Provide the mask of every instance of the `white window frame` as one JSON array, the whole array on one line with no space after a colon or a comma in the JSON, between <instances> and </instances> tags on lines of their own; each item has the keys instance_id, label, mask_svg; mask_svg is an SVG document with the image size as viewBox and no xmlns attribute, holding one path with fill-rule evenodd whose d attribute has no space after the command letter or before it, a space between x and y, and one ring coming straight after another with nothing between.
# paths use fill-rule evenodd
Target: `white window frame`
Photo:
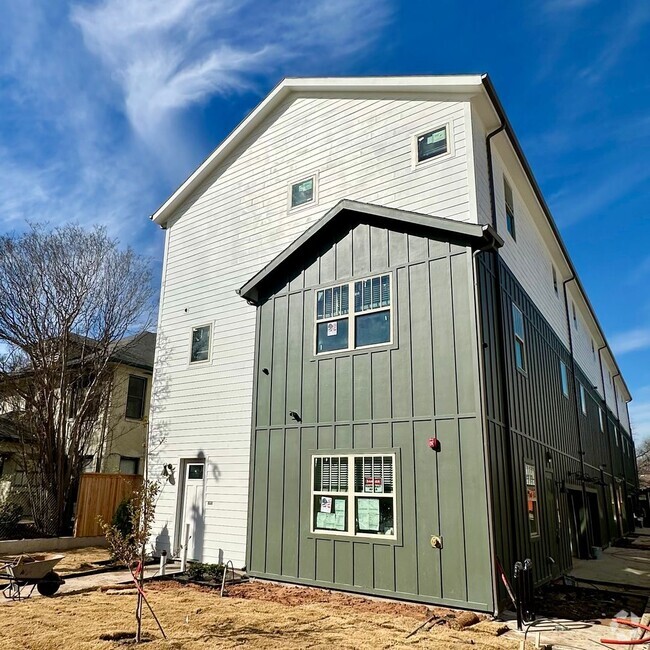
<instances>
[{"instance_id":1,"label":"white window frame","mask_svg":"<svg viewBox=\"0 0 650 650\"><path fill-rule=\"evenodd\" d=\"M393 541L398 539L397 487L399 478L397 466L397 455L393 452L382 453L374 451L369 453L360 452L356 453L315 453L310 455L311 468L310 477L310 534L315 535L321 535L351 538L359 538L376 540L381 543L388 540ZM372 493L375 497L392 498L393 512L393 535L361 533L356 533L356 499L360 497L373 498L364 492L355 492L354 478L354 464L355 458L367 458L370 457L391 457L393 473L393 493ZM348 458L348 491L333 491L315 490L315 461L319 458ZM333 498L342 497L347 497L347 510L346 515L347 531L340 531L314 528L314 503L317 496L324 496Z\"/></svg>"},{"instance_id":2,"label":"white window frame","mask_svg":"<svg viewBox=\"0 0 650 650\"><path fill-rule=\"evenodd\" d=\"M599 428L601 433L605 433L604 418L604 413L602 407L598 406L599 416Z\"/></svg>"},{"instance_id":3,"label":"white window frame","mask_svg":"<svg viewBox=\"0 0 650 650\"><path fill-rule=\"evenodd\" d=\"M189 350L188 361L189 365L194 366L209 364L212 357L212 323L203 323L196 325L192 325L190 329L189 344ZM208 327L208 355L206 359L202 360L192 360L192 348L194 331Z\"/></svg>"},{"instance_id":4,"label":"white window frame","mask_svg":"<svg viewBox=\"0 0 650 650\"><path fill-rule=\"evenodd\" d=\"M528 523L529 535L532 540L541 537L541 522L539 500L539 487L537 479L537 473L535 463L526 459L524 462L524 468L526 495L526 512L528 516L528 490L529 486L534 487L535 491L535 498L534 500L535 506L533 511L535 516L535 521L537 530L534 534L530 528L530 520L528 517ZM528 467L532 470L534 485L529 484L528 479Z\"/></svg>"},{"instance_id":5,"label":"white window frame","mask_svg":"<svg viewBox=\"0 0 650 650\"><path fill-rule=\"evenodd\" d=\"M379 347L392 345L395 339L394 326L394 314L395 300L394 277L393 272L385 272L320 287L314 289L314 312L313 347L314 355L320 357L322 356L359 350L373 349ZM390 304L358 312L355 311L354 286L357 282L363 282L389 275L390 297ZM389 310L390 334L389 341L368 345L356 346L356 317L382 312ZM320 352L318 352L318 325L325 322L338 321L348 319L348 347ZM327 317L318 319L318 292L348 285L348 313L344 315Z\"/></svg>"},{"instance_id":6,"label":"white window frame","mask_svg":"<svg viewBox=\"0 0 650 650\"><path fill-rule=\"evenodd\" d=\"M292 212L318 204L319 172L315 171L302 176L299 180L293 180L288 183L287 190L288 197L287 198L287 209ZM292 204L292 188L296 185L303 183L310 180L313 180L313 190L312 199L294 206Z\"/></svg>"},{"instance_id":7,"label":"white window frame","mask_svg":"<svg viewBox=\"0 0 650 650\"><path fill-rule=\"evenodd\" d=\"M512 303L512 317L513 319L512 328L514 339L514 350L513 348L515 366L518 371L524 374L527 374L527 356L525 336L525 322L523 312L513 301ZM521 317L522 327L522 334L520 335L516 333L515 312L518 312ZM517 363L517 356L516 352L518 340L521 344L522 354L522 368Z\"/></svg>"},{"instance_id":8,"label":"white window frame","mask_svg":"<svg viewBox=\"0 0 650 650\"><path fill-rule=\"evenodd\" d=\"M620 446L619 441L619 433L618 426L615 426L614 429L616 446L618 447Z\"/></svg>"},{"instance_id":9,"label":"white window frame","mask_svg":"<svg viewBox=\"0 0 650 650\"><path fill-rule=\"evenodd\" d=\"M565 398L569 399L569 391L568 370L567 365L560 359L560 368L561 388L562 394Z\"/></svg>"},{"instance_id":10,"label":"white window frame","mask_svg":"<svg viewBox=\"0 0 650 650\"><path fill-rule=\"evenodd\" d=\"M585 389L582 383L579 383L580 406L582 414L585 416L587 415L587 409L586 396Z\"/></svg>"},{"instance_id":11,"label":"white window frame","mask_svg":"<svg viewBox=\"0 0 650 650\"><path fill-rule=\"evenodd\" d=\"M411 139L412 143L411 147L412 151L412 165L413 169L426 165L435 161L439 161L447 158L453 155L454 151L451 123L452 122L448 121L426 129L413 134ZM446 152L434 156L420 161L419 156L418 139L430 133L443 129L443 127L446 131L446 136L447 148Z\"/></svg>"}]
</instances>

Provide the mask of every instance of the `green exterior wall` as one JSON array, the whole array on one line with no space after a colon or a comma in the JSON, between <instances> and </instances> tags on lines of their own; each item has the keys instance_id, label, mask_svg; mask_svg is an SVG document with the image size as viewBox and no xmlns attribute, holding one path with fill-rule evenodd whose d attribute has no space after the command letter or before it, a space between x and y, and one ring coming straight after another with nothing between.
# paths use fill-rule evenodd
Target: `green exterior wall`
<instances>
[{"instance_id":1,"label":"green exterior wall","mask_svg":"<svg viewBox=\"0 0 650 650\"><path fill-rule=\"evenodd\" d=\"M302 266L276 286L258 308L249 512L248 571L253 576L487 611L493 611L493 586L483 437L481 425L473 263L470 247L359 223L347 227L304 257ZM389 450L396 454L397 541L310 533L311 459L314 452ZM392 273L393 344L387 346L314 356L315 288L388 271ZM428 439L435 436L442 442L439 454L429 448ZM431 535L443 536L443 549L434 549L430 542ZM290 418L289 411L300 413L300 424Z\"/></svg>"},{"instance_id":2,"label":"green exterior wall","mask_svg":"<svg viewBox=\"0 0 650 650\"><path fill-rule=\"evenodd\" d=\"M479 283L480 309L484 347L483 361L486 378L486 408L496 555L510 579L515 561L531 557L536 585L570 570L572 565L571 530L570 520L574 515L568 500L582 495L583 482L589 499L599 504L594 517L585 516L581 524L588 526L583 542L587 551L597 540L603 547L631 528L630 505L623 506L621 527L618 531L609 488L616 481L623 504L629 503L628 494L635 488L636 472L633 455L625 456L615 443L614 426L624 431L615 414L608 410L577 364L573 374L570 354L501 259L497 279L495 254L479 255ZM535 464L540 512L540 536L532 539L528 528L524 464L528 461ZM521 309L524 319L527 361L526 374L518 371L515 364L512 302ZM567 364L569 396L563 396L560 377L560 360ZM579 382L586 388L587 416L582 414L579 404ZM605 410L607 423L606 432L600 432L598 406ZM503 347L500 343L497 315L500 305L503 327ZM581 541L573 539L574 553ZM584 467L580 462L583 449Z\"/></svg>"}]
</instances>

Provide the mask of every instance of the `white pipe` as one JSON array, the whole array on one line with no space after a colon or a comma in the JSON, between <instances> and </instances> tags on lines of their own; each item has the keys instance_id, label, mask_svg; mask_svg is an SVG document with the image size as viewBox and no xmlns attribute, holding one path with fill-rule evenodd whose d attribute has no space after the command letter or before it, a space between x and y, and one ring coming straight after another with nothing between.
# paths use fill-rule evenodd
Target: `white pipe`
<instances>
[{"instance_id":1,"label":"white pipe","mask_svg":"<svg viewBox=\"0 0 650 650\"><path fill-rule=\"evenodd\" d=\"M190 525L188 522L185 527L183 548L182 549L181 566L180 568L182 574L186 571L188 546L190 535Z\"/></svg>"},{"instance_id":2,"label":"white pipe","mask_svg":"<svg viewBox=\"0 0 650 650\"><path fill-rule=\"evenodd\" d=\"M159 575L163 576L166 572L166 566L167 554L166 550L162 550L160 558L160 562Z\"/></svg>"}]
</instances>

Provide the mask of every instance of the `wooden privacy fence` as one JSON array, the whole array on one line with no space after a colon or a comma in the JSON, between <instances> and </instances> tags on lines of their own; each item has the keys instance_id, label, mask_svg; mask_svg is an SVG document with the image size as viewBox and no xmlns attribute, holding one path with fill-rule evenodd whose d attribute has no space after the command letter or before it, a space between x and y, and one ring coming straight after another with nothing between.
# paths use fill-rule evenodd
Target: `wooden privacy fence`
<instances>
[{"instance_id":1,"label":"wooden privacy fence","mask_svg":"<svg viewBox=\"0 0 650 650\"><path fill-rule=\"evenodd\" d=\"M84 473L81 477L78 494L75 529L75 537L98 536L103 534L98 520L98 516L102 517L104 521L110 523L117 508L123 499L131 495L134 490L140 488L142 484L142 476L136 475L92 473Z\"/></svg>"}]
</instances>

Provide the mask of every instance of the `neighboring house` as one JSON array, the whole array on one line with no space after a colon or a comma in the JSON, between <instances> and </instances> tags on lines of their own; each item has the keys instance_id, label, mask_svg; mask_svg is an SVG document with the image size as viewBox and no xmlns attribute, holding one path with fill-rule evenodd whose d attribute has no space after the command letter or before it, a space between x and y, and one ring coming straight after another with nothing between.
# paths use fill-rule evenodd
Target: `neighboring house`
<instances>
[{"instance_id":1,"label":"neighboring house","mask_svg":"<svg viewBox=\"0 0 650 650\"><path fill-rule=\"evenodd\" d=\"M144 448L147 431L151 391L151 382L156 334L148 332L124 339L112 357L111 363L113 370L110 393L104 407L100 411L95 428L95 435L85 458L84 471L109 473L142 474L144 466ZM27 504L25 464L23 454L22 437L19 433L21 418L21 406L11 395L11 385L7 383L3 389L3 398L0 402L0 497ZM74 417L75 399L70 402L70 417Z\"/></svg>"},{"instance_id":2,"label":"neighboring house","mask_svg":"<svg viewBox=\"0 0 650 650\"><path fill-rule=\"evenodd\" d=\"M208 562L231 560L257 577L492 611L505 600L498 565L511 577L514 563L531 557L536 585L570 570L573 557L585 557L630 530L637 479L627 406L631 397L573 265L488 77L473 76L287 79L280 83L152 217L166 232L152 415L151 473L172 476L157 501L155 531L157 550L178 551L189 525L188 558Z\"/></svg>"}]
</instances>

